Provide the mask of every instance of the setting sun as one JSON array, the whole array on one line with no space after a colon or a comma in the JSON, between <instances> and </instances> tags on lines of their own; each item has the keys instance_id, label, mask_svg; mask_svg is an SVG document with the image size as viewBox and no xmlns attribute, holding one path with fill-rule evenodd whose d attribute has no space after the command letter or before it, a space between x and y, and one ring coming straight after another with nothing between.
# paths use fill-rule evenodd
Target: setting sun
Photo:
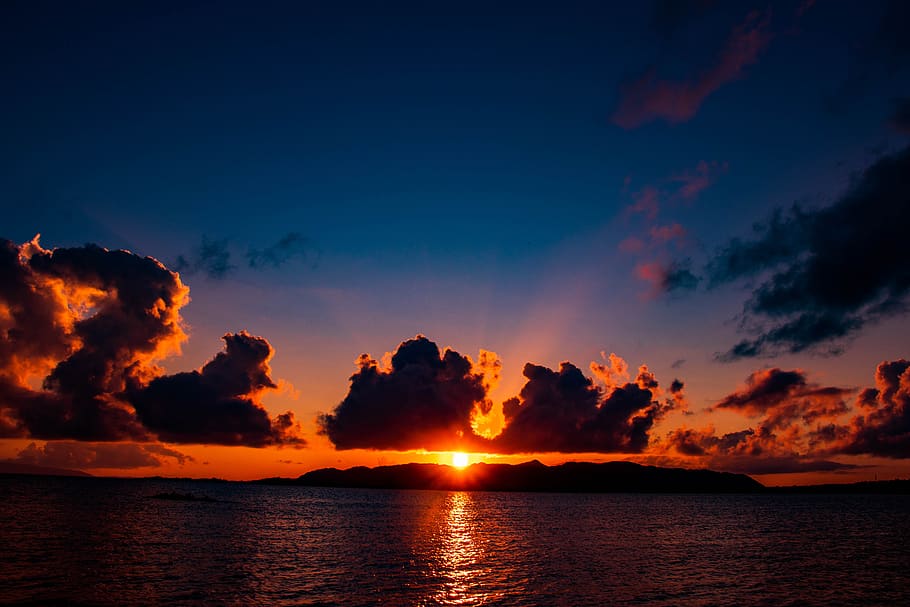
<instances>
[{"instance_id":1,"label":"setting sun","mask_svg":"<svg viewBox=\"0 0 910 607\"><path fill-rule=\"evenodd\" d=\"M462 468L466 467L469 463L469 458L468 454L460 452L454 452L452 455L452 465L457 468Z\"/></svg>"}]
</instances>

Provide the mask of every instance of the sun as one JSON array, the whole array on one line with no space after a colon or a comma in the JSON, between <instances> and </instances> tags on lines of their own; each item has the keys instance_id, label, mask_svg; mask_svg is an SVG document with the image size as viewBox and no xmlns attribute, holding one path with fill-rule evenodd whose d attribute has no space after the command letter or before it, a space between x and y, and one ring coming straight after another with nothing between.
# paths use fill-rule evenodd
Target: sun
<instances>
[{"instance_id":1,"label":"sun","mask_svg":"<svg viewBox=\"0 0 910 607\"><path fill-rule=\"evenodd\" d=\"M469 463L469 457L467 453L459 452L452 452L452 465L457 468L465 468Z\"/></svg>"}]
</instances>

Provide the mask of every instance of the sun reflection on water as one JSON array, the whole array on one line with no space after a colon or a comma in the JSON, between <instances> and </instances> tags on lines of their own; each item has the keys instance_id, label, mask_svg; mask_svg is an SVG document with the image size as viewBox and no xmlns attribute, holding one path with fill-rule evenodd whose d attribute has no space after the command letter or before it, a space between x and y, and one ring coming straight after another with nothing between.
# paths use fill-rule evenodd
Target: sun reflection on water
<instances>
[{"instance_id":1,"label":"sun reflection on water","mask_svg":"<svg viewBox=\"0 0 910 607\"><path fill-rule=\"evenodd\" d=\"M483 547L479 537L476 522L477 515L470 492L454 492L447 495L444 506L445 518L441 521L435 556L436 572L442 583L430 604L455 605L474 605L486 603L491 597L482 587L481 580L488 572L483 569Z\"/></svg>"}]
</instances>

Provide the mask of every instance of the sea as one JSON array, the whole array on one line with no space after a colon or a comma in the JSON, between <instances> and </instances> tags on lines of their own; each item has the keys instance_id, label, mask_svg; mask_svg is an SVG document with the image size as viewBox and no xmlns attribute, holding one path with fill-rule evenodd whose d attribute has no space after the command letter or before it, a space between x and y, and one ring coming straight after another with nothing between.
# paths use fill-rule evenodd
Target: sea
<instances>
[{"instance_id":1,"label":"sea","mask_svg":"<svg viewBox=\"0 0 910 607\"><path fill-rule=\"evenodd\" d=\"M466 492L345 489L174 480L0 476L0 605L384 605L749 606L910 605L910 495L671 495ZM189 494L218 501L177 501L152 498L161 493Z\"/></svg>"}]
</instances>

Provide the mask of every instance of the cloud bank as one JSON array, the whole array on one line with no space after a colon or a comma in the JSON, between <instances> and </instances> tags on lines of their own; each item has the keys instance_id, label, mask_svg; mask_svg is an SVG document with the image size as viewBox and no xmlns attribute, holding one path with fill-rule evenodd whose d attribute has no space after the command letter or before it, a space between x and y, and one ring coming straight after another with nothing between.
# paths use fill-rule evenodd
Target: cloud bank
<instances>
[{"instance_id":1,"label":"cloud bank","mask_svg":"<svg viewBox=\"0 0 910 607\"><path fill-rule=\"evenodd\" d=\"M20 246L6 240L0 241L0 436L83 441L152 441L160 438L171 442L261 445L301 443L290 412L270 421L256 396L274 386L267 365L272 349L265 340L243 333L225 336L228 348L200 371L166 376L156 362L178 352L185 338L180 310L189 300L189 290L176 274L151 257L141 257L127 251L112 251L93 245L45 250L36 239ZM179 384L187 390L180 397L170 389ZM254 428L238 428L241 422Z\"/></svg>"},{"instance_id":2,"label":"cloud bank","mask_svg":"<svg viewBox=\"0 0 910 607\"><path fill-rule=\"evenodd\" d=\"M760 474L780 472L828 471L856 467L826 458L848 455L862 455L900 459L910 458L910 360L882 361L875 371L875 387L862 390L815 384L800 370L764 369L751 374L742 387L717 402L711 410L733 411L756 421L750 428L718 435L712 425L696 429L683 427L672 430L657 448L697 459L712 468Z\"/></svg>"},{"instance_id":3,"label":"cloud bank","mask_svg":"<svg viewBox=\"0 0 910 607\"><path fill-rule=\"evenodd\" d=\"M684 407L683 386L677 379L671 386L670 396L664 398L655 377L643 365L634 381L628 381L626 363L614 354L609 358L610 372L605 368L597 370L605 385L600 388L577 367L565 361L557 371L528 362L523 371L527 381L519 395L502 403L506 426L496 437L488 438L474 432L475 417L488 414L493 406L487 394L501 365L495 355L483 352L477 363L449 348L441 352L435 343L420 335L399 345L387 370L366 353L358 359L359 370L352 376L348 395L332 412L319 416L319 429L338 449L461 450L507 453L560 452L639 452L647 447L650 430L668 411Z\"/></svg>"}]
</instances>

